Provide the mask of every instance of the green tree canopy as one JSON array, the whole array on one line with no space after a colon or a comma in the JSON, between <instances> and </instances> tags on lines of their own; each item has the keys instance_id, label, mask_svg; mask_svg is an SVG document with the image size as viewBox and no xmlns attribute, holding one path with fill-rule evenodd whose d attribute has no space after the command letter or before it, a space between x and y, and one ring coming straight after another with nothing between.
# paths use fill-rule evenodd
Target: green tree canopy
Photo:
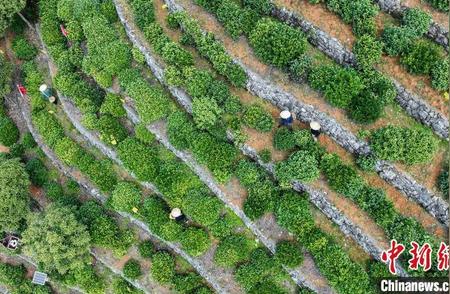
<instances>
[{"instance_id":1,"label":"green tree canopy","mask_svg":"<svg viewBox=\"0 0 450 294\"><path fill-rule=\"evenodd\" d=\"M30 183L26 172L24 166L20 163L18 159L12 159L8 160L0 161L0 231L14 231L18 229L22 220L25 218L29 210L29 200L28 187Z\"/></svg>"},{"instance_id":2,"label":"green tree canopy","mask_svg":"<svg viewBox=\"0 0 450 294\"><path fill-rule=\"evenodd\" d=\"M2 1L0 4L0 37L4 34L12 19L15 14L19 12L24 8L26 4L26 0L13 0L11 1Z\"/></svg>"},{"instance_id":3,"label":"green tree canopy","mask_svg":"<svg viewBox=\"0 0 450 294\"><path fill-rule=\"evenodd\" d=\"M70 208L60 206L52 203L43 213L31 215L28 220L28 227L23 234L24 251L34 257L39 263L43 265L44 269L51 272L55 271L61 274L64 274L71 270L76 270L85 266L88 261L89 254L88 251L90 243L90 238L85 226L78 222L73 212Z\"/></svg>"}]
</instances>

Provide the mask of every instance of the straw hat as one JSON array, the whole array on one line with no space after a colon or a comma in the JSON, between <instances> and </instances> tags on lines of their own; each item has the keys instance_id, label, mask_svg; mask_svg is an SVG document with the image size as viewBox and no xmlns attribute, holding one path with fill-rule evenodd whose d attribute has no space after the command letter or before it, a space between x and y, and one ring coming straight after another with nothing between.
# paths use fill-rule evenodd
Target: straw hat
<instances>
[{"instance_id":1,"label":"straw hat","mask_svg":"<svg viewBox=\"0 0 450 294\"><path fill-rule=\"evenodd\" d=\"M311 121L310 123L310 127L312 130L319 131L321 128L320 124L316 121Z\"/></svg>"},{"instance_id":2,"label":"straw hat","mask_svg":"<svg viewBox=\"0 0 450 294\"><path fill-rule=\"evenodd\" d=\"M42 92L46 91L48 88L49 87L45 84L43 84L39 87L39 91Z\"/></svg>"},{"instance_id":3,"label":"straw hat","mask_svg":"<svg viewBox=\"0 0 450 294\"><path fill-rule=\"evenodd\" d=\"M292 116L291 115L291 114L289 110L284 110L280 113L280 117L283 119L287 119Z\"/></svg>"},{"instance_id":4,"label":"straw hat","mask_svg":"<svg viewBox=\"0 0 450 294\"><path fill-rule=\"evenodd\" d=\"M169 216L171 220L172 219L175 219L180 216L182 215L182 213L180 209L178 208L173 208Z\"/></svg>"}]
</instances>

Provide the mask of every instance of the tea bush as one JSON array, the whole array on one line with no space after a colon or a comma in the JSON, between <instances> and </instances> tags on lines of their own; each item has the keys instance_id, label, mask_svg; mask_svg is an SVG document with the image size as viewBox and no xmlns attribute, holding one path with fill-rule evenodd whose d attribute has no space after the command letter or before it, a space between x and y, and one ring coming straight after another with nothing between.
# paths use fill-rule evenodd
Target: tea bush
<instances>
[{"instance_id":1,"label":"tea bush","mask_svg":"<svg viewBox=\"0 0 450 294\"><path fill-rule=\"evenodd\" d=\"M429 130L422 128L405 128L393 126L387 126L374 131L370 138L370 142L375 152L381 159L397 161L401 161L410 164L429 162L432 158L438 147L438 141Z\"/></svg>"},{"instance_id":2,"label":"tea bush","mask_svg":"<svg viewBox=\"0 0 450 294\"><path fill-rule=\"evenodd\" d=\"M294 268L302 264L303 260L303 254L302 250L300 246L297 242L293 241L281 241L277 243L275 257L279 262L291 268Z\"/></svg>"},{"instance_id":3,"label":"tea bush","mask_svg":"<svg viewBox=\"0 0 450 294\"><path fill-rule=\"evenodd\" d=\"M266 18L259 20L256 26L250 34L249 41L254 50L256 56L265 62L269 63L278 67L286 67L305 52L306 48L306 37L297 29L295 29L283 23Z\"/></svg>"},{"instance_id":4,"label":"tea bush","mask_svg":"<svg viewBox=\"0 0 450 294\"><path fill-rule=\"evenodd\" d=\"M270 114L263 109L263 107L257 104L253 104L246 109L243 118L243 122L250 127L255 129L261 132L269 132L272 128L274 124L274 120Z\"/></svg>"},{"instance_id":5,"label":"tea bush","mask_svg":"<svg viewBox=\"0 0 450 294\"><path fill-rule=\"evenodd\" d=\"M142 274L142 272L140 264L137 260L131 259L125 263L125 264L123 268L123 272L125 276L126 277L132 279L138 279Z\"/></svg>"}]
</instances>

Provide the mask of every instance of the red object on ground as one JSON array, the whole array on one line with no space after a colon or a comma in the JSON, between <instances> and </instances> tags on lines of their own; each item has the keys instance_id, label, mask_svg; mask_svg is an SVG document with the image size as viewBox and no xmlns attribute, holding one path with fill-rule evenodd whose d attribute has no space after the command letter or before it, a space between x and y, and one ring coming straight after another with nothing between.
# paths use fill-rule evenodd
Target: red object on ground
<instances>
[{"instance_id":1,"label":"red object on ground","mask_svg":"<svg viewBox=\"0 0 450 294\"><path fill-rule=\"evenodd\" d=\"M25 87L21 85L17 85L18 90L22 97L26 95L27 93L27 91Z\"/></svg>"},{"instance_id":2,"label":"red object on ground","mask_svg":"<svg viewBox=\"0 0 450 294\"><path fill-rule=\"evenodd\" d=\"M68 33L62 24L60 25L60 29L62 33L64 36L65 37L67 38L68 34Z\"/></svg>"}]
</instances>

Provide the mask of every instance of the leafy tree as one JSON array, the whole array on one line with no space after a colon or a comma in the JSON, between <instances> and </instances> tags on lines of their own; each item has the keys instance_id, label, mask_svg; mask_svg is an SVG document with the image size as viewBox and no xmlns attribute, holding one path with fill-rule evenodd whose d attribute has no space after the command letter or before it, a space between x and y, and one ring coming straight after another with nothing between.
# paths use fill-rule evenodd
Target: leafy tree
<instances>
[{"instance_id":1,"label":"leafy tree","mask_svg":"<svg viewBox=\"0 0 450 294\"><path fill-rule=\"evenodd\" d=\"M364 90L357 96L353 97L349 105L348 110L350 116L355 122L360 123L369 124L374 122L383 114L384 108L384 104L382 100L372 92L369 90Z\"/></svg>"},{"instance_id":2,"label":"leafy tree","mask_svg":"<svg viewBox=\"0 0 450 294\"><path fill-rule=\"evenodd\" d=\"M264 174L261 170L256 163L245 160L240 160L236 167L236 175L243 186L247 188L251 187L255 184L256 184L262 180Z\"/></svg>"},{"instance_id":3,"label":"leafy tree","mask_svg":"<svg viewBox=\"0 0 450 294\"><path fill-rule=\"evenodd\" d=\"M98 275L94 269L92 265L86 264L82 268L78 268L67 273L63 277L63 281L65 284L72 285L79 287L88 293L104 293L106 287L104 278Z\"/></svg>"},{"instance_id":4,"label":"leafy tree","mask_svg":"<svg viewBox=\"0 0 450 294\"><path fill-rule=\"evenodd\" d=\"M29 150L33 148L37 145L31 133L29 132L28 132L23 136L22 143L23 145L26 150Z\"/></svg>"},{"instance_id":5,"label":"leafy tree","mask_svg":"<svg viewBox=\"0 0 450 294\"><path fill-rule=\"evenodd\" d=\"M153 3L152 1L140 0L135 0L131 1L131 6L133 10L134 20L138 26L138 27L142 29L143 28L155 21L154 8Z\"/></svg>"},{"instance_id":6,"label":"leafy tree","mask_svg":"<svg viewBox=\"0 0 450 294\"><path fill-rule=\"evenodd\" d=\"M275 171L277 179L280 181L282 186L286 188L291 187L291 181L296 180L302 182L310 182L318 178L320 173L318 166L319 164L317 160L314 155L307 151L302 150L291 154L287 160L277 163Z\"/></svg>"},{"instance_id":7,"label":"leafy tree","mask_svg":"<svg viewBox=\"0 0 450 294\"><path fill-rule=\"evenodd\" d=\"M132 232L127 230L121 230L114 218L108 215L106 210L99 204L92 200L83 203L77 210L77 216L80 222L87 227L91 240L92 244L100 247L112 249L114 253L118 256L125 254L130 245L134 241Z\"/></svg>"},{"instance_id":8,"label":"leafy tree","mask_svg":"<svg viewBox=\"0 0 450 294\"><path fill-rule=\"evenodd\" d=\"M250 8L255 11L259 13L257 14L263 15L267 15L271 12L272 6L271 2L268 0L243 0L243 5L246 7Z\"/></svg>"},{"instance_id":9,"label":"leafy tree","mask_svg":"<svg viewBox=\"0 0 450 294\"><path fill-rule=\"evenodd\" d=\"M383 44L370 35L364 35L359 37L355 43L353 47L353 51L358 61L358 65L363 69L369 69L376 64L381 60Z\"/></svg>"},{"instance_id":10,"label":"leafy tree","mask_svg":"<svg viewBox=\"0 0 450 294\"><path fill-rule=\"evenodd\" d=\"M117 278L119 279L115 279L113 283L113 290L115 294L141 294L141 291L137 289L131 284L129 282L122 278Z\"/></svg>"},{"instance_id":11,"label":"leafy tree","mask_svg":"<svg viewBox=\"0 0 450 294\"><path fill-rule=\"evenodd\" d=\"M148 130L145 124L142 123L135 126L135 134L136 138L140 140L141 142L145 144L150 145L154 142L155 142L155 135Z\"/></svg>"},{"instance_id":12,"label":"leafy tree","mask_svg":"<svg viewBox=\"0 0 450 294\"><path fill-rule=\"evenodd\" d=\"M431 132L423 128L414 129L391 126L387 126L374 131L370 139L371 145L376 153L381 159L397 161L401 161L410 164L428 162L433 156L437 149L438 142Z\"/></svg>"},{"instance_id":13,"label":"leafy tree","mask_svg":"<svg viewBox=\"0 0 450 294\"><path fill-rule=\"evenodd\" d=\"M378 8L372 1L368 0L353 1L339 0L326 0L327 8L335 12L340 15L344 22L351 24L356 35L359 36L366 34L374 35L376 32L375 17L378 13Z\"/></svg>"},{"instance_id":14,"label":"leafy tree","mask_svg":"<svg viewBox=\"0 0 450 294\"><path fill-rule=\"evenodd\" d=\"M152 181L156 175L158 168L159 160L157 156L156 150L153 149L144 145L135 139L133 138L128 138L118 144L118 154L120 158L124 163L126 167L133 171L140 180L145 181ZM145 164L141 163L145 162Z\"/></svg>"},{"instance_id":15,"label":"leafy tree","mask_svg":"<svg viewBox=\"0 0 450 294\"><path fill-rule=\"evenodd\" d=\"M255 220L263 216L265 213L270 212L274 209L276 202L278 198L278 190L271 181L266 178L248 188L248 194L244 204L244 211L247 216L251 219Z\"/></svg>"},{"instance_id":16,"label":"leafy tree","mask_svg":"<svg viewBox=\"0 0 450 294\"><path fill-rule=\"evenodd\" d=\"M249 262L242 265L238 268L235 275L236 279L246 291L252 291L256 288L258 284L266 280L277 279L281 279L282 271L280 266L273 257L268 254L263 248L256 248L251 254Z\"/></svg>"},{"instance_id":17,"label":"leafy tree","mask_svg":"<svg viewBox=\"0 0 450 294\"><path fill-rule=\"evenodd\" d=\"M419 37L425 34L429 29L432 22L432 18L430 14L426 12L419 8L411 8L406 10L407 11L403 14L402 21L403 25L412 32L415 36Z\"/></svg>"},{"instance_id":18,"label":"leafy tree","mask_svg":"<svg viewBox=\"0 0 450 294\"><path fill-rule=\"evenodd\" d=\"M299 266L303 261L303 255L302 250L298 243L294 241L281 241L277 244L275 257L283 264L291 268L293 268Z\"/></svg>"},{"instance_id":19,"label":"leafy tree","mask_svg":"<svg viewBox=\"0 0 450 294\"><path fill-rule=\"evenodd\" d=\"M246 18L247 14L245 10L241 9L241 7L236 3L232 1L228 1L224 0L226 1L221 1L221 4L217 7L216 14L219 21L223 23L226 30L231 36L233 39L237 39L243 32L248 31L245 27Z\"/></svg>"},{"instance_id":20,"label":"leafy tree","mask_svg":"<svg viewBox=\"0 0 450 294\"><path fill-rule=\"evenodd\" d=\"M24 8L25 8L26 2L25 0L15 0L11 1L3 2L0 6L0 36L2 36L5 32L7 28L10 24L15 14L19 12Z\"/></svg>"},{"instance_id":21,"label":"leafy tree","mask_svg":"<svg viewBox=\"0 0 450 294\"><path fill-rule=\"evenodd\" d=\"M377 160L377 158L373 155L361 155L356 158L356 163L360 169L361 169L364 171L375 171L375 167Z\"/></svg>"},{"instance_id":22,"label":"leafy tree","mask_svg":"<svg viewBox=\"0 0 450 294\"><path fill-rule=\"evenodd\" d=\"M437 9L442 11L447 12L449 11L449 4L447 0L426 0L426 2L430 3L433 7Z\"/></svg>"},{"instance_id":23,"label":"leafy tree","mask_svg":"<svg viewBox=\"0 0 450 294\"><path fill-rule=\"evenodd\" d=\"M249 41L255 52L256 56L263 60L263 61L274 65L278 67L286 67L305 52L306 48L306 39L302 32L297 29L293 28L286 24L272 20L268 18L264 18L258 22L249 37Z\"/></svg>"},{"instance_id":24,"label":"leafy tree","mask_svg":"<svg viewBox=\"0 0 450 294\"><path fill-rule=\"evenodd\" d=\"M89 235L85 227L77 221L73 212L69 207L62 207L52 203L45 212L38 214L32 214L27 222L28 226L23 235L24 251L34 257L38 262L42 264L44 269L51 272L55 271L61 274L64 274L71 270L75 270L82 267L88 262L90 241Z\"/></svg>"},{"instance_id":25,"label":"leafy tree","mask_svg":"<svg viewBox=\"0 0 450 294\"><path fill-rule=\"evenodd\" d=\"M112 194L111 203L115 209L120 211L131 212L134 207L138 207L142 198L140 189L134 184L129 182L119 182L116 187Z\"/></svg>"},{"instance_id":26,"label":"leafy tree","mask_svg":"<svg viewBox=\"0 0 450 294\"><path fill-rule=\"evenodd\" d=\"M121 124L119 120L109 115L102 115L97 122L97 128L100 132L100 139L101 139L109 143L109 144L116 145L128 137L128 133L125 127Z\"/></svg>"},{"instance_id":27,"label":"leafy tree","mask_svg":"<svg viewBox=\"0 0 450 294\"><path fill-rule=\"evenodd\" d=\"M362 179L352 167L342 163L340 158L335 154L328 154L323 157L321 163L321 169L325 174L330 185L332 189L344 195L353 199L357 197L363 187L364 183Z\"/></svg>"},{"instance_id":28,"label":"leafy tree","mask_svg":"<svg viewBox=\"0 0 450 294\"><path fill-rule=\"evenodd\" d=\"M64 195L64 191L61 185L55 181L47 181L49 182L45 183L44 188L46 196L47 197L52 200L55 201L61 200L61 199Z\"/></svg>"},{"instance_id":29,"label":"leafy tree","mask_svg":"<svg viewBox=\"0 0 450 294\"><path fill-rule=\"evenodd\" d=\"M151 274L154 279L158 282L162 284L172 284L175 274L175 260L170 254L166 252L161 251L156 253L155 253L152 259L152 263Z\"/></svg>"},{"instance_id":30,"label":"leafy tree","mask_svg":"<svg viewBox=\"0 0 450 294\"><path fill-rule=\"evenodd\" d=\"M289 71L292 79L296 81L301 82L306 81L312 67L312 59L311 57L307 55L303 55L293 61L289 68Z\"/></svg>"},{"instance_id":31,"label":"leafy tree","mask_svg":"<svg viewBox=\"0 0 450 294\"><path fill-rule=\"evenodd\" d=\"M241 235L230 235L220 242L218 246L214 256L214 260L218 265L226 267L232 267L249 259L251 251L254 249L255 244Z\"/></svg>"},{"instance_id":32,"label":"leafy tree","mask_svg":"<svg viewBox=\"0 0 450 294\"><path fill-rule=\"evenodd\" d=\"M189 272L185 274L177 274L174 278L174 282L173 280L175 290L180 293L199 293L197 292L199 291L195 289L201 286L202 286L203 278L198 274L194 272Z\"/></svg>"},{"instance_id":33,"label":"leafy tree","mask_svg":"<svg viewBox=\"0 0 450 294\"><path fill-rule=\"evenodd\" d=\"M28 191L30 183L26 172L24 166L20 163L18 159L9 159L0 161L0 231L17 231L19 228L22 221L27 215L29 211L29 196Z\"/></svg>"},{"instance_id":34,"label":"leafy tree","mask_svg":"<svg viewBox=\"0 0 450 294\"><path fill-rule=\"evenodd\" d=\"M138 279L142 274L142 272L140 264L137 260L131 259L125 263L125 264L123 268L123 272L126 277L132 279Z\"/></svg>"},{"instance_id":35,"label":"leafy tree","mask_svg":"<svg viewBox=\"0 0 450 294\"><path fill-rule=\"evenodd\" d=\"M30 177L31 182L35 185L41 187L49 180L49 174L47 169L44 164L41 160L37 158L34 158L29 160L26 164L26 170Z\"/></svg>"}]
</instances>

